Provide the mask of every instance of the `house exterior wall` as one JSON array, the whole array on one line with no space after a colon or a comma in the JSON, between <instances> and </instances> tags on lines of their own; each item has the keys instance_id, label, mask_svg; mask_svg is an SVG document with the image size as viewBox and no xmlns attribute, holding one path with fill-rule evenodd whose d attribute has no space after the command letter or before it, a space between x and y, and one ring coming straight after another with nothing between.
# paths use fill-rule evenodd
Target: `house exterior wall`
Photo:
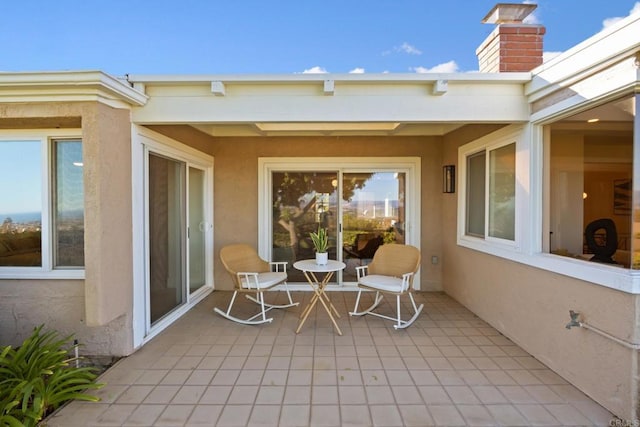
<instances>
[{"instance_id":1,"label":"house exterior wall","mask_svg":"<svg viewBox=\"0 0 640 427\"><path fill-rule=\"evenodd\" d=\"M422 260L421 271L421 289L429 291L442 290L442 277L441 264L431 264L431 256L442 256L440 243L442 239L440 206L444 197L451 196L442 194L442 138L421 136L411 137L237 137L213 138L185 126L150 126L153 130L204 151L215 157L214 186L215 203L214 220L214 245L216 249L215 282L216 289L232 290L232 284L218 258L218 250L226 244L245 242L258 247L258 157L335 157L417 156L421 158L421 228L422 232L421 241ZM467 128L464 132L469 138L479 137L499 127L495 125L480 125Z\"/></svg>"},{"instance_id":2,"label":"house exterior wall","mask_svg":"<svg viewBox=\"0 0 640 427\"><path fill-rule=\"evenodd\" d=\"M112 108L97 102L5 104L1 107L2 129L38 129L56 127L82 127L85 197L85 280L46 280L40 279L0 280L0 342L17 345L31 333L33 327L44 323L46 329L55 329L62 335L73 334L82 345L81 353L95 355L124 355L133 352L132 327L132 282L131 193L131 128L129 110Z\"/></svg>"},{"instance_id":3,"label":"house exterior wall","mask_svg":"<svg viewBox=\"0 0 640 427\"><path fill-rule=\"evenodd\" d=\"M568 330L564 327L570 321L569 310L580 312L585 321L614 335L633 342L637 341L640 302L638 296L536 268L459 246L456 242L457 213L457 197L443 199L442 212L443 290L561 376L617 415L629 419L636 419L638 353L586 329L576 328ZM455 132L444 137L443 160L445 164L456 164L458 146L471 141L468 137Z\"/></svg>"},{"instance_id":4,"label":"house exterior wall","mask_svg":"<svg viewBox=\"0 0 640 427\"><path fill-rule=\"evenodd\" d=\"M222 138L217 141L215 153L216 165L214 182L215 206L215 251L227 244L245 241L257 247L258 241L258 157L357 157L363 155L371 157L382 156L417 156L422 158L422 169L421 196L422 200L421 219L422 229L429 231L421 237L421 248L424 255L421 267L422 290L441 290L441 277L440 266L426 262L431 254L440 256L440 213L437 207L441 197L441 138L417 137L387 138L381 137L325 138L321 137L305 138L261 138L234 139ZM232 284L221 264L216 260L215 276L217 288L231 289Z\"/></svg>"}]
</instances>

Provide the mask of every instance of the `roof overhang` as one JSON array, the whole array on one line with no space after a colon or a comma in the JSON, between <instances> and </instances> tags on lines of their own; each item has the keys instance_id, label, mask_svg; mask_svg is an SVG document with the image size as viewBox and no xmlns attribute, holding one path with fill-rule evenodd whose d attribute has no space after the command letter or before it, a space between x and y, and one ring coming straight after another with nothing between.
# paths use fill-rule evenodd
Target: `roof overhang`
<instances>
[{"instance_id":1,"label":"roof overhang","mask_svg":"<svg viewBox=\"0 0 640 427\"><path fill-rule=\"evenodd\" d=\"M533 108L532 121L543 121L574 108L589 108L607 98L614 98L635 91L640 91L640 21L640 14L633 14L617 22L599 33L566 51L549 61L532 70L532 81L525 86L526 95Z\"/></svg>"},{"instance_id":2,"label":"roof overhang","mask_svg":"<svg viewBox=\"0 0 640 427\"><path fill-rule=\"evenodd\" d=\"M134 123L146 125L190 125L213 136L349 135L442 135L463 125L473 123L503 123L526 122L529 118L529 110L523 86L531 80L531 73L433 73L429 74L304 74L282 75L129 75L128 79L134 87L148 96L149 100L144 106L133 108L132 115Z\"/></svg>"},{"instance_id":3,"label":"roof overhang","mask_svg":"<svg viewBox=\"0 0 640 427\"><path fill-rule=\"evenodd\" d=\"M100 71L62 71L60 72L0 72L0 103L49 102L98 101L119 108L128 108L133 105L142 107L147 101L148 97L131 86L126 80L118 79Z\"/></svg>"}]
</instances>

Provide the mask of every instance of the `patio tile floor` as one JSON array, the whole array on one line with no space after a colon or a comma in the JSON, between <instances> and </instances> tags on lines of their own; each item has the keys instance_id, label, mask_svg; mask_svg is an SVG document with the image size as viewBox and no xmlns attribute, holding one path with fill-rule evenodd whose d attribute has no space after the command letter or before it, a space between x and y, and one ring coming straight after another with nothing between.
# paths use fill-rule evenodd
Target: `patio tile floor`
<instances>
[{"instance_id":1,"label":"patio tile floor","mask_svg":"<svg viewBox=\"0 0 640 427\"><path fill-rule=\"evenodd\" d=\"M344 335L337 336L326 313L320 309L311 314L299 334L295 334L299 315L311 296L311 292L294 292L293 297L302 304L291 309L271 311L273 323L257 326L238 325L212 312L214 306L225 308L232 292L217 291L131 356L121 360L101 376L100 381L107 385L96 393L103 399L99 403L72 402L47 420L47 426L464 426L607 426L612 418L611 414L465 308L443 293L416 293L416 301L426 305L420 318L406 330L394 331L391 322L370 316L352 318L348 314L355 301L356 292L330 292L331 299L341 315L337 321ZM256 308L248 300L236 302L237 309L252 311ZM284 302L285 293L275 292L266 296ZM393 313L387 301L381 309ZM366 294L364 304L372 300Z\"/></svg>"}]
</instances>

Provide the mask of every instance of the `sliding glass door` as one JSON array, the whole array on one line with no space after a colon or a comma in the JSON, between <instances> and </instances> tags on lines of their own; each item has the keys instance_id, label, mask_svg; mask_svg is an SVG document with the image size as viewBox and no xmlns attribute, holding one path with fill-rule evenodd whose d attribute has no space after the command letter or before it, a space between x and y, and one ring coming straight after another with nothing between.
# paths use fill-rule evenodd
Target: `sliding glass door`
<instances>
[{"instance_id":1,"label":"sliding glass door","mask_svg":"<svg viewBox=\"0 0 640 427\"><path fill-rule=\"evenodd\" d=\"M262 221L270 230L262 246L270 253L265 255L275 261L289 261L289 282L304 282L304 276L291 267L295 261L315 257L309 234L319 227L327 228L330 239L329 258L345 262L346 268L333 279L339 283L356 281L355 267L369 263L380 245L396 243L419 244L418 227L413 227L408 235L407 224L416 217L419 195L417 181L419 160L414 160L407 166L405 158L403 163L395 167L389 159L384 166L376 165L374 160L371 165L327 160L334 167L323 170L317 162L305 169L303 160L294 165L280 164L269 165L270 160L264 160L263 172L269 199L263 198L261 215L269 222ZM408 209L412 210L408 216Z\"/></svg>"},{"instance_id":2,"label":"sliding glass door","mask_svg":"<svg viewBox=\"0 0 640 427\"><path fill-rule=\"evenodd\" d=\"M148 327L151 328L159 322L182 307L186 307L212 283L212 264L211 259L212 231L211 210L206 203L212 199L207 193L211 190L207 180L209 173L206 167L195 165L184 159L174 157L171 152L154 151L148 150L147 155L147 275L147 301Z\"/></svg>"}]
</instances>

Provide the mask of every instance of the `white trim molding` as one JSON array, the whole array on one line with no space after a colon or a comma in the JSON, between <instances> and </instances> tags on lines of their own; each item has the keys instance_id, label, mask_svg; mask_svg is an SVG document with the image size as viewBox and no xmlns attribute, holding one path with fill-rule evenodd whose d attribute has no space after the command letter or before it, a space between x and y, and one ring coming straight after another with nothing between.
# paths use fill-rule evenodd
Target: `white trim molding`
<instances>
[{"instance_id":1,"label":"white trim molding","mask_svg":"<svg viewBox=\"0 0 640 427\"><path fill-rule=\"evenodd\" d=\"M260 256L266 259L271 259L272 214L271 203L272 197L271 174L276 171L335 171L340 174L345 173L364 171L386 172L403 172L407 174L405 225L405 243L415 246L420 250L421 226L421 159L417 157L362 157L354 158L332 157L291 157L269 158L263 157L258 159L258 249ZM417 274L415 283L420 283L420 278Z\"/></svg>"},{"instance_id":2,"label":"white trim molding","mask_svg":"<svg viewBox=\"0 0 640 427\"><path fill-rule=\"evenodd\" d=\"M133 105L144 106L149 98L143 93L134 88L125 80L118 79L100 71L66 71L62 72L0 72L0 102L6 103L41 102L97 101L118 108L128 108Z\"/></svg>"}]
</instances>

